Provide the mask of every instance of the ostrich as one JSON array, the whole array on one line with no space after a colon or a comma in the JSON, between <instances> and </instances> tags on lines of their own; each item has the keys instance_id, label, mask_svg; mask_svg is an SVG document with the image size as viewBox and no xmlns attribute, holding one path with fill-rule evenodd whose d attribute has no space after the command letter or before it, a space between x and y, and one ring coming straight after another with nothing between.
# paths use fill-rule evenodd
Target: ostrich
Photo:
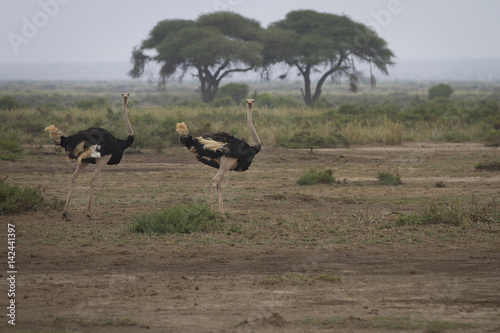
<instances>
[{"instance_id":1,"label":"ostrich","mask_svg":"<svg viewBox=\"0 0 500 333\"><path fill-rule=\"evenodd\" d=\"M49 133L54 144L64 148L69 159L77 160L77 167L71 179L69 190L66 203L62 217L69 221L69 210L71 197L73 193L77 178L83 169L90 164L96 164L95 170L90 182L90 188L89 199L86 211L86 215L90 218L94 218L92 211L92 206L95 184L100 173L105 165L116 165L121 161L124 150L132 145L134 138L133 130L127 116L127 102L129 98L129 93L122 93L123 105L123 117L128 136L125 140L115 138L111 133L104 129L91 127L90 129L80 131L75 134L66 137L62 135L62 132L53 125L45 128Z\"/></svg>"},{"instance_id":2,"label":"ostrich","mask_svg":"<svg viewBox=\"0 0 500 333\"><path fill-rule=\"evenodd\" d=\"M261 149L261 142L255 130L252 120L252 110L254 103L254 99L248 99L246 103L248 107L247 117L248 127L253 140L254 145L251 146L243 140L238 139L228 133L222 132L201 137L192 138L184 122L176 124L176 130L180 136L180 141L193 153L199 161L205 164L218 169L218 171L211 182L210 203L213 210L214 206L214 190L217 189L219 206L219 211L224 217L221 182L224 175L227 171L235 171L239 172L246 171L250 166L254 157Z\"/></svg>"}]
</instances>

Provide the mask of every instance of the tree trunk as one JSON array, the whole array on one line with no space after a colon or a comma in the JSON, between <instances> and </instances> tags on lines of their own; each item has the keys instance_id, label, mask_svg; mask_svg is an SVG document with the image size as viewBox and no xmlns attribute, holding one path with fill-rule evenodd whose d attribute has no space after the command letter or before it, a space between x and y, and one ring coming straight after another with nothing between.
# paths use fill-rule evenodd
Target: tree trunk
<instances>
[{"instance_id":1,"label":"tree trunk","mask_svg":"<svg viewBox=\"0 0 500 333\"><path fill-rule=\"evenodd\" d=\"M202 100L204 103L208 103L212 102L218 90L219 84L220 81L212 77L213 78L205 78L205 83L203 84L202 82L202 92L201 90L202 96Z\"/></svg>"},{"instance_id":2,"label":"tree trunk","mask_svg":"<svg viewBox=\"0 0 500 333\"><path fill-rule=\"evenodd\" d=\"M311 68L309 64L306 65L305 69L302 69L297 63L295 64L298 69L303 77L304 81L304 89L301 89L302 95L306 104L306 105L310 106L313 102L311 98L311 89L310 70Z\"/></svg>"},{"instance_id":3,"label":"tree trunk","mask_svg":"<svg viewBox=\"0 0 500 333\"><path fill-rule=\"evenodd\" d=\"M204 103L208 103L212 102L218 90L218 82L214 83L210 82L203 84L202 82L202 87L201 91L202 95L202 100Z\"/></svg>"},{"instance_id":4,"label":"tree trunk","mask_svg":"<svg viewBox=\"0 0 500 333\"><path fill-rule=\"evenodd\" d=\"M311 66L307 64L305 69L302 69L296 62L296 66L299 70L304 79L304 87L305 91L301 89L302 95L306 104L306 105L310 106L314 104L319 98L321 94L322 90L321 91L322 86L328 77L337 71L345 69L349 67L342 67L342 63L345 61L345 56L341 56L335 66L329 70L321 77L316 85L314 95L311 95L311 81L310 76Z\"/></svg>"},{"instance_id":5,"label":"tree trunk","mask_svg":"<svg viewBox=\"0 0 500 333\"><path fill-rule=\"evenodd\" d=\"M227 60L216 70L214 74L210 72L209 68L203 67L197 67L198 71L198 75L201 85L202 102L207 103L212 102L214 98L217 93L221 80L232 73L237 72L246 72L254 68L254 66L242 69L232 69L223 71L229 64L229 60Z\"/></svg>"},{"instance_id":6,"label":"tree trunk","mask_svg":"<svg viewBox=\"0 0 500 333\"><path fill-rule=\"evenodd\" d=\"M201 85L200 89L201 89L202 100L204 103L208 103L212 102L218 90L220 80L213 76L208 69L204 68L198 68L198 75Z\"/></svg>"}]
</instances>

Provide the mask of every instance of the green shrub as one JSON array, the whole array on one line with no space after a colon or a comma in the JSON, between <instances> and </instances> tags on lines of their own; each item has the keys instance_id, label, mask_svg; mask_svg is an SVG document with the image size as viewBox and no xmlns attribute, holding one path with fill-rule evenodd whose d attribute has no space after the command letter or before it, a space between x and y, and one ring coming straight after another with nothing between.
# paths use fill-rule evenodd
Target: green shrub
<instances>
[{"instance_id":1,"label":"green shrub","mask_svg":"<svg viewBox=\"0 0 500 333\"><path fill-rule=\"evenodd\" d=\"M19 103L12 97L7 95L0 98L0 110L14 110L20 107Z\"/></svg>"},{"instance_id":2,"label":"green shrub","mask_svg":"<svg viewBox=\"0 0 500 333\"><path fill-rule=\"evenodd\" d=\"M299 177L295 182L299 185L305 185L326 184L330 184L335 182L335 178L333 176L333 172L330 168L326 170L322 171L317 171L313 170Z\"/></svg>"},{"instance_id":3,"label":"green shrub","mask_svg":"<svg viewBox=\"0 0 500 333\"><path fill-rule=\"evenodd\" d=\"M365 114L366 112L365 108L356 104L342 104L344 105L340 105L337 112L342 115L349 115L351 116L356 115Z\"/></svg>"},{"instance_id":4,"label":"green shrub","mask_svg":"<svg viewBox=\"0 0 500 333\"><path fill-rule=\"evenodd\" d=\"M215 99L222 99L228 96L232 101L232 105L236 104L240 104L244 98L248 95L249 91L249 85L242 83L229 83L219 88L215 97L214 101L215 103Z\"/></svg>"},{"instance_id":5,"label":"green shrub","mask_svg":"<svg viewBox=\"0 0 500 333\"><path fill-rule=\"evenodd\" d=\"M0 160L13 160L18 159L23 149L22 148L17 141L14 134L7 138L3 135L0 135Z\"/></svg>"},{"instance_id":6,"label":"green shrub","mask_svg":"<svg viewBox=\"0 0 500 333\"><path fill-rule=\"evenodd\" d=\"M423 208L423 212L419 213L399 216L395 223L398 225L422 225L439 224L443 224L460 225L460 220L462 220L462 217L459 211L455 209L450 209L444 210L440 207L435 205Z\"/></svg>"},{"instance_id":7,"label":"green shrub","mask_svg":"<svg viewBox=\"0 0 500 333\"><path fill-rule=\"evenodd\" d=\"M48 204L44 199L40 192L40 190L27 187L22 189L18 186L12 186L6 183L4 178L0 182L0 215L4 214L17 213L25 211L35 210L43 206L47 206Z\"/></svg>"},{"instance_id":8,"label":"green shrub","mask_svg":"<svg viewBox=\"0 0 500 333\"><path fill-rule=\"evenodd\" d=\"M498 171L500 171L500 161L495 161L491 162L484 162L478 163L475 167L476 170Z\"/></svg>"},{"instance_id":9,"label":"green shrub","mask_svg":"<svg viewBox=\"0 0 500 333\"><path fill-rule=\"evenodd\" d=\"M300 104L297 101L289 97L282 96L278 95L279 96L274 96L268 93L257 94L256 92L250 97L256 100L256 104L257 102L260 108L261 107L265 106L269 108L274 108L282 106L292 107L296 107Z\"/></svg>"},{"instance_id":10,"label":"green shrub","mask_svg":"<svg viewBox=\"0 0 500 333\"><path fill-rule=\"evenodd\" d=\"M287 148L298 149L328 148L343 147L348 147L349 143L347 139L341 134L337 133L332 133L328 136L323 136L318 134L314 132L304 131L300 131L287 138L283 141L279 143L279 145Z\"/></svg>"},{"instance_id":11,"label":"green shrub","mask_svg":"<svg viewBox=\"0 0 500 333\"><path fill-rule=\"evenodd\" d=\"M487 135L486 139L486 143L485 145L489 147L500 147L500 131L498 130L491 132Z\"/></svg>"},{"instance_id":12,"label":"green shrub","mask_svg":"<svg viewBox=\"0 0 500 333\"><path fill-rule=\"evenodd\" d=\"M192 203L188 204L180 204L159 212L145 213L135 217L135 222L131 229L134 232L153 234L180 233L188 234L196 232L209 232L220 231L224 223L223 217L218 213L213 211L205 204L199 204Z\"/></svg>"},{"instance_id":13,"label":"green shrub","mask_svg":"<svg viewBox=\"0 0 500 333\"><path fill-rule=\"evenodd\" d=\"M431 100L435 98L449 98L453 92L453 90L451 86L447 84L439 84L431 87L428 91L428 96L429 100Z\"/></svg>"},{"instance_id":14,"label":"green shrub","mask_svg":"<svg viewBox=\"0 0 500 333\"><path fill-rule=\"evenodd\" d=\"M226 97L215 97L213 101L212 100L212 105L216 107L221 107L234 106L235 104L234 100L230 97L228 96L224 96Z\"/></svg>"},{"instance_id":15,"label":"green shrub","mask_svg":"<svg viewBox=\"0 0 500 333\"><path fill-rule=\"evenodd\" d=\"M105 97L95 97L97 98L92 98L79 100L75 103L75 107L76 107L80 109L87 110L95 108L105 108L109 107L109 102L107 98Z\"/></svg>"},{"instance_id":16,"label":"green shrub","mask_svg":"<svg viewBox=\"0 0 500 333\"><path fill-rule=\"evenodd\" d=\"M403 183L399 175L396 174L396 175L390 172L382 171L384 172L379 172L377 176L379 183L385 185L389 185L393 186L398 185L404 184Z\"/></svg>"},{"instance_id":17,"label":"green shrub","mask_svg":"<svg viewBox=\"0 0 500 333\"><path fill-rule=\"evenodd\" d=\"M466 134L462 132L458 131L447 131L449 132L445 132L442 136L438 138L439 141L443 141L447 142L458 143L470 141L470 137Z\"/></svg>"},{"instance_id":18,"label":"green shrub","mask_svg":"<svg viewBox=\"0 0 500 333\"><path fill-rule=\"evenodd\" d=\"M154 130L153 135L161 138L167 144L171 145L179 142L179 137L178 133L174 131L176 124L179 121L175 118L171 117L166 117L161 121L160 121L156 129Z\"/></svg>"},{"instance_id":19,"label":"green shrub","mask_svg":"<svg viewBox=\"0 0 500 333\"><path fill-rule=\"evenodd\" d=\"M485 204L480 204L474 201L474 198L471 203L465 204L459 204L455 205L444 202L437 204L433 204L428 207L424 207L420 213L399 216L395 223L398 225L420 225L445 224L466 228L478 223L483 222L489 223L499 219L498 205L495 200L493 200Z\"/></svg>"}]
</instances>

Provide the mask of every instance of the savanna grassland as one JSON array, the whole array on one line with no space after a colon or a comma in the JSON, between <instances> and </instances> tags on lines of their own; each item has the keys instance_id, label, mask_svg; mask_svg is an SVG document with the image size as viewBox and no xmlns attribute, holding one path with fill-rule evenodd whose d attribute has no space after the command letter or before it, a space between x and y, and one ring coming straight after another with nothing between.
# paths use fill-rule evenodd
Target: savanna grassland
<instances>
[{"instance_id":1,"label":"savanna grassland","mask_svg":"<svg viewBox=\"0 0 500 333\"><path fill-rule=\"evenodd\" d=\"M304 106L298 84L279 85L275 83L264 85L250 85L248 97L256 99L254 120L262 140L266 145L293 148L329 148L353 145L396 145L406 142L487 142L498 144L498 131L494 128L500 128L500 89L490 83L486 86L482 83L456 84L453 95L448 98L436 97L429 101L427 91L432 84L400 83L388 83L373 90L366 88L354 95L341 87L331 88L323 92L322 97L313 108ZM12 136L18 143L37 145L51 142L39 129L49 123L54 123L66 132L71 133L90 126L103 127L118 135L125 136L125 131L121 119L121 103L119 95L123 90L131 91L132 97L129 103L130 117L137 131L135 149L152 149L158 151L177 143L176 132L171 130L179 120L186 121L193 133L207 133L219 131L226 131L245 138L249 137L246 125L246 115L243 111L243 98L229 95L216 97L211 104L201 103L195 85L174 85L166 91L158 92L151 86L141 84L97 83L19 83L1 83L0 108L4 122L0 124L4 139Z\"/></svg>"},{"instance_id":2,"label":"savanna grassland","mask_svg":"<svg viewBox=\"0 0 500 333\"><path fill-rule=\"evenodd\" d=\"M458 83L449 99L427 100L428 85L408 83L384 85L353 95L338 87L324 92L324 99L313 108L304 107L295 86L251 86L249 97L255 98L254 122L264 146L247 172L226 174L223 184L227 220L208 214L202 218L211 221L200 230L184 228L164 233L147 231L140 225L156 212L179 220L192 210L201 211L206 206L215 169L200 164L178 141L174 123L185 120L194 135L224 130L249 140L244 105L232 105L224 96L208 106L200 103L194 91L178 85L163 93L117 83L3 83L0 98L7 107L1 110L0 199L17 195L24 208L16 208L12 201L2 200L0 238L7 239L7 224L16 225L17 305L16 328L1 321L2 331L41 332L277 332L330 332L480 332L500 330L500 170L498 88ZM106 127L120 137L126 137L120 109L120 92L131 90L129 117L137 137L119 165L106 168L98 181L94 206L97 219L91 221L84 215L92 166L80 176L72 202L71 221L61 220L62 208L75 163L67 160L62 149L54 147L43 128L53 123L66 134L92 126ZM0 253L7 259L7 246ZM304 178L309 185L297 184Z\"/></svg>"}]
</instances>

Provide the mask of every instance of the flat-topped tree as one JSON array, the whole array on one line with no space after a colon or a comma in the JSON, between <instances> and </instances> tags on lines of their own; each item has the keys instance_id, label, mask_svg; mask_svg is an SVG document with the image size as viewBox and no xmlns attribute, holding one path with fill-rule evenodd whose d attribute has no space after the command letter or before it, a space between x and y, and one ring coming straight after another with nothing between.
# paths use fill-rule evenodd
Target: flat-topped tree
<instances>
[{"instance_id":1,"label":"flat-topped tree","mask_svg":"<svg viewBox=\"0 0 500 333\"><path fill-rule=\"evenodd\" d=\"M185 74L190 73L198 78L203 102L211 102L217 92L221 80L236 72L246 72L254 69L261 64L261 52L264 46L259 42L263 30L258 22L235 13L229 12L217 12L199 16L196 21L184 20L168 20L160 21L151 31L148 39L144 40L141 45L135 48L132 55L133 68L128 73L135 78L139 77L143 74L145 66L149 61L154 61L162 65L159 74L162 83L177 74L182 78ZM148 55L151 51L155 51L156 55Z\"/></svg>"},{"instance_id":2,"label":"flat-topped tree","mask_svg":"<svg viewBox=\"0 0 500 333\"><path fill-rule=\"evenodd\" d=\"M319 13L312 10L300 10L289 12L284 19L270 24L266 32L263 65L265 69L269 69L273 64L284 63L290 68L296 68L304 80L304 87L302 93L305 103L311 105L320 98L322 86L327 79L345 77L349 79L351 91L356 91L358 82L362 73L356 70L356 64L366 62L374 66L384 74L388 74L387 66L393 64L392 59L394 55L388 47L386 42L367 26L353 21L346 16L342 16L326 13ZM311 87L313 74L320 75L313 92ZM370 69L372 86L375 84L375 79ZM282 74L281 79L287 76Z\"/></svg>"}]
</instances>

